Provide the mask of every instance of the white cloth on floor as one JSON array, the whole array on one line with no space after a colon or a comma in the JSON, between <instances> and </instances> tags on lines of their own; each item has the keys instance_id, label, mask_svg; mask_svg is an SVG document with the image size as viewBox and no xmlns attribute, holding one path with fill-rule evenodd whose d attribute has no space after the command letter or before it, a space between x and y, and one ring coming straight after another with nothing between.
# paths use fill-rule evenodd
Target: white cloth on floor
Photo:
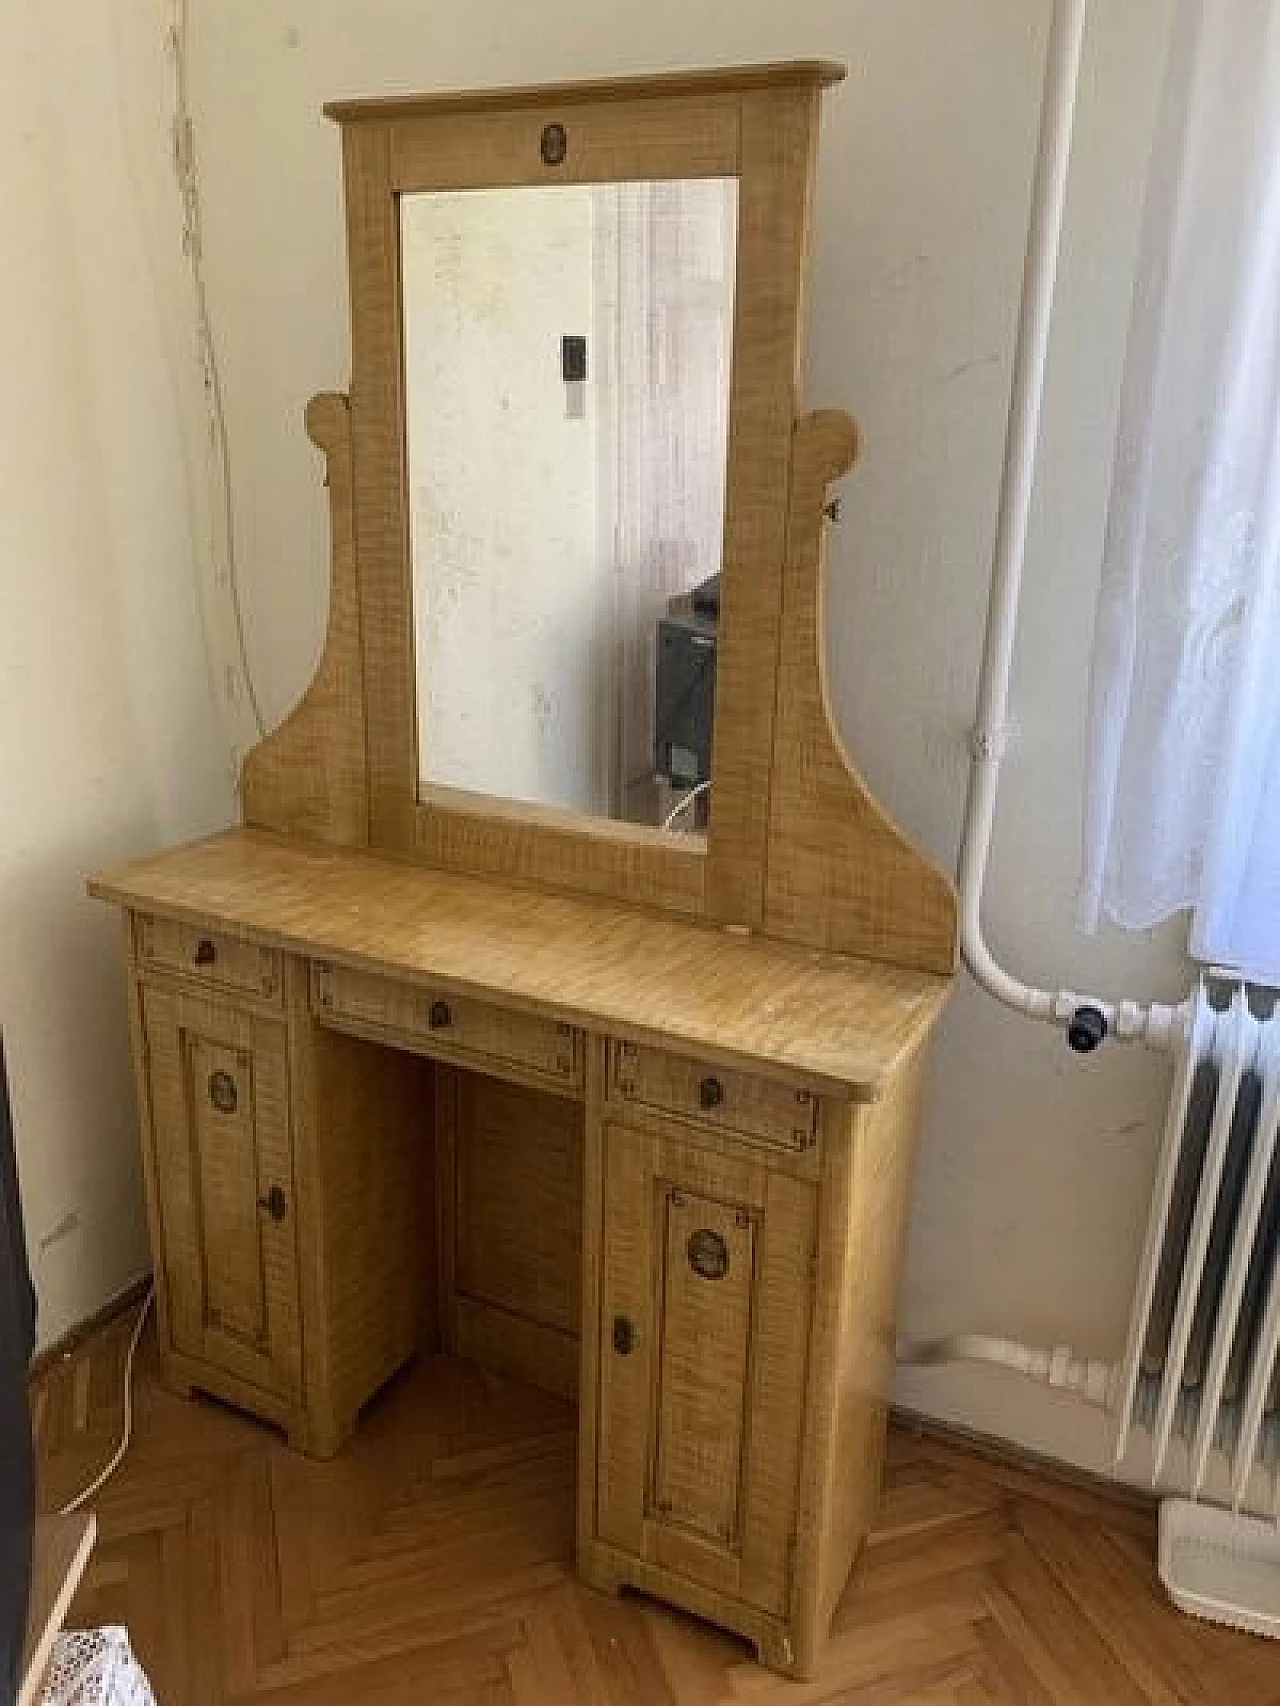
<instances>
[{"instance_id":1,"label":"white cloth on floor","mask_svg":"<svg viewBox=\"0 0 1280 1706\"><path fill-rule=\"evenodd\" d=\"M97 1630L62 1633L56 1640L42 1688L39 1706L156 1706L147 1678L132 1653L126 1631L118 1626Z\"/></svg>"}]
</instances>

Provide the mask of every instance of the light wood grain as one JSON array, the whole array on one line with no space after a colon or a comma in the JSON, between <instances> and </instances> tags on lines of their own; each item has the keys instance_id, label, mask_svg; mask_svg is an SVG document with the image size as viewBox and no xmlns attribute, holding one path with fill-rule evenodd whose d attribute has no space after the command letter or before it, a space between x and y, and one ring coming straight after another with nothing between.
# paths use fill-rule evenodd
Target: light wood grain
<instances>
[{"instance_id":1,"label":"light wood grain","mask_svg":"<svg viewBox=\"0 0 1280 1706\"><path fill-rule=\"evenodd\" d=\"M757 1075L712 1068L704 1061L634 1044L614 1042L610 1049L609 1100L627 1109L647 1108L742 1137L794 1150L806 1148L816 1141L817 1101L814 1091Z\"/></svg>"},{"instance_id":2,"label":"light wood grain","mask_svg":"<svg viewBox=\"0 0 1280 1706\"><path fill-rule=\"evenodd\" d=\"M865 1099L877 1098L935 1020L949 989L948 979L648 915L631 907L555 895L239 830L95 876L91 892L122 905L217 927L239 936L331 962L498 1000L507 1006L788 1080Z\"/></svg>"},{"instance_id":3,"label":"light wood grain","mask_svg":"<svg viewBox=\"0 0 1280 1706\"><path fill-rule=\"evenodd\" d=\"M716 1596L714 1613L668 1589L678 1601L754 1636L756 1621L742 1622L742 1609L785 1620L788 1612L803 1418L815 1204L815 1190L755 1157L715 1153L675 1130L661 1135L611 1122L605 1127L596 1494L598 1533L615 1577L646 1586L630 1561L659 1567L669 1582L692 1583ZM720 1279L694 1273L689 1240L696 1232L723 1240L728 1266ZM635 1343L621 1353L612 1338L617 1321L629 1323Z\"/></svg>"},{"instance_id":4,"label":"light wood grain","mask_svg":"<svg viewBox=\"0 0 1280 1706\"><path fill-rule=\"evenodd\" d=\"M815 1675L849 1569L875 1513L922 1052L955 970L955 894L870 797L833 725L823 673L823 510L856 445L847 416L798 417L819 94L840 69L814 63L342 105L352 326L352 392L313 399L307 427L326 458L332 528L330 629L316 680L295 713L245 761L244 828L98 876L91 890L130 911L130 1001L156 1277L160 1369L173 1392L206 1391L285 1429L293 1446L322 1459L346 1445L369 1398L418 1351L440 1346L580 1399L576 1556L587 1581L653 1593L746 1636L764 1663L795 1678ZM707 837L685 837L419 785L407 474L398 196L412 190L709 175L737 178L739 235L712 794ZM384 1647L383 1600L405 1572L400 1540L374 1543L324 1603L367 1606L373 1625L282 1646L288 1618L311 1591L298 1576L277 1584L233 1520L204 1514L233 1616L227 1679L234 1697L306 1698L331 1638L350 1668ZM511 1662L511 1697L567 1700L592 1666L580 1600L566 1589L551 1620ZM506 1500L480 1490L442 1517L451 1547L492 1560ZM280 1511L306 1531L316 1482L249 1487L247 1457L229 1493L232 1515ZM1043 1568L1020 1595L1001 1582L991 1598L991 1648L1011 1644L1046 1594ZM422 1469L418 1441L402 1454L415 1488L441 1474L469 1489L505 1455ZM985 1682L977 1664L941 1680L959 1700ZM564 125L565 158L543 159L542 128ZM654 1661L630 1697L657 1700ZM360 1509L344 1496L332 1532L343 1533Z\"/></svg>"},{"instance_id":5,"label":"light wood grain","mask_svg":"<svg viewBox=\"0 0 1280 1706\"><path fill-rule=\"evenodd\" d=\"M151 1142L168 1283L168 1317L173 1349L194 1362L215 1367L289 1405L301 1399L302 1361L286 1033L282 1025L168 984L145 982L141 997L150 1090ZM261 1207L272 1189L280 1191L285 1210L278 1219Z\"/></svg>"},{"instance_id":6,"label":"light wood grain","mask_svg":"<svg viewBox=\"0 0 1280 1706\"><path fill-rule=\"evenodd\" d=\"M333 1032L312 1020L307 963L291 959L286 967L291 1070L295 1111L294 1142L304 1346L304 1414L289 1425L294 1441L316 1456L332 1456L349 1437L363 1404L418 1350L439 1344L439 1319L432 1279L435 1267L434 1084L431 1064L413 1055Z\"/></svg>"},{"instance_id":7,"label":"light wood grain","mask_svg":"<svg viewBox=\"0 0 1280 1706\"><path fill-rule=\"evenodd\" d=\"M353 355L351 402L372 844L439 866L605 896L719 922L758 927L762 920L792 428L798 403L811 194L820 93L833 68L810 62L693 79L637 79L577 91L563 121L558 90L484 95L471 111L465 101L335 109L344 125ZM730 425L710 825L705 848L631 827L419 787L412 607L414 577L431 574L431 563L410 564L398 195L407 191L562 181L597 182L709 175L737 177L739 233L731 378ZM561 165L546 165L538 148L543 125L564 121L569 149Z\"/></svg>"},{"instance_id":8,"label":"light wood grain","mask_svg":"<svg viewBox=\"0 0 1280 1706\"><path fill-rule=\"evenodd\" d=\"M917 850L872 797L844 745L833 718L827 684L823 608L824 570L824 508L830 484L848 469L856 450L856 430L846 415L826 412L808 416L796 426L793 450L782 647L777 678L778 710L771 790L765 929L771 934L943 974L954 971L957 951L956 900L951 880Z\"/></svg>"},{"instance_id":9,"label":"light wood grain","mask_svg":"<svg viewBox=\"0 0 1280 1706\"><path fill-rule=\"evenodd\" d=\"M127 909L122 915L126 968L126 1003L134 1086L137 1102L138 1125L149 1242L153 1265L154 1303L162 1369L174 1338L159 1181L159 1164L152 1107L152 1097L137 948L137 919Z\"/></svg>"},{"instance_id":10,"label":"light wood grain","mask_svg":"<svg viewBox=\"0 0 1280 1706\"><path fill-rule=\"evenodd\" d=\"M441 1216L441 1259L449 1268L444 1288L455 1317L448 1337L458 1350L567 1397L576 1390L581 1286L583 1130L582 1106L562 1097L534 1092L480 1074L443 1069L441 1077L450 1081L437 1106L447 1105L452 1123L442 1153L451 1157L440 1189L451 1193L447 1213Z\"/></svg>"},{"instance_id":11,"label":"light wood grain","mask_svg":"<svg viewBox=\"0 0 1280 1706\"><path fill-rule=\"evenodd\" d=\"M563 82L329 102L324 109L327 116L346 124L437 114L498 111L515 107L579 104L679 96L712 96L785 86L828 86L844 78L846 69L840 62L823 60L795 60Z\"/></svg>"},{"instance_id":12,"label":"light wood grain","mask_svg":"<svg viewBox=\"0 0 1280 1706\"><path fill-rule=\"evenodd\" d=\"M742 159L738 207L738 267L725 498L725 546L718 629L706 913L721 922L760 926L774 754L775 681L778 668L792 429L799 402L803 350L805 278L808 264L812 186L815 173L820 91L816 86L759 91L742 97Z\"/></svg>"},{"instance_id":13,"label":"light wood grain","mask_svg":"<svg viewBox=\"0 0 1280 1706\"><path fill-rule=\"evenodd\" d=\"M850 422L832 414L798 422L810 212L821 92L839 68L808 60L792 64L334 106L344 130L353 358L352 396L315 399L309 428L328 456L334 535L331 634L315 685L296 715L245 765L246 820L345 845L374 845L441 867L594 894L947 974L956 964L955 900L949 880L911 846L869 795L832 723L823 676L822 517L829 484L847 470L855 446ZM713 791L705 843L438 789L419 794L397 195L411 188L697 174L735 174L739 183L739 231ZM536 147L542 123L569 110L574 130L565 162L547 166Z\"/></svg>"},{"instance_id":14,"label":"light wood grain","mask_svg":"<svg viewBox=\"0 0 1280 1706\"><path fill-rule=\"evenodd\" d=\"M572 112L563 114L567 151L559 163L545 163L540 146L543 127L557 116L545 97L535 97L526 108L398 114L392 130L392 183L397 193L533 184L622 182L627 180L737 176L740 163L740 102L732 92L696 99L638 97L588 105L574 103Z\"/></svg>"},{"instance_id":15,"label":"light wood grain","mask_svg":"<svg viewBox=\"0 0 1280 1706\"><path fill-rule=\"evenodd\" d=\"M379 1401L337 1465L314 1465L285 1450L271 1432L214 1405L179 1403L160 1385L150 1333L138 1358L135 1445L98 1503L99 1540L69 1617L76 1627L122 1622L163 1706L211 1706L229 1700L273 1706L422 1701L424 1691L458 1706L518 1702L552 1706L954 1706L1262 1706L1277 1697L1274 1645L1181 1615L1168 1603L1155 1570L1155 1508L1084 1489L891 1425L885 1495L811 1684L759 1672L741 1641L643 1597L606 1598L575 1578L572 1559L573 1412L546 1396L448 1358L421 1358ZM114 1446L119 1426L123 1358L131 1316L43 1374L33 1392L44 1503L64 1501Z\"/></svg>"},{"instance_id":16,"label":"light wood grain","mask_svg":"<svg viewBox=\"0 0 1280 1706\"><path fill-rule=\"evenodd\" d=\"M813 1349L807 1410L806 1473L802 1479L796 1560L796 1644L798 1672L808 1673L817 1665L835 1608L878 1508L888 1399L893 1381L896 1307L918 1133L922 1052L899 1072L892 1093L873 1109L824 1108L822 1191Z\"/></svg>"},{"instance_id":17,"label":"light wood grain","mask_svg":"<svg viewBox=\"0 0 1280 1706\"><path fill-rule=\"evenodd\" d=\"M355 539L358 543L359 625L364 687L363 709L369 788L369 839L375 847L402 843L417 773L417 720L411 597L398 208L391 181L391 129L386 123L346 127L343 138L352 352L350 396Z\"/></svg>"},{"instance_id":18,"label":"light wood grain","mask_svg":"<svg viewBox=\"0 0 1280 1706\"><path fill-rule=\"evenodd\" d=\"M39 1696L41 1686L55 1642L89 1560L96 1536L96 1518L88 1511L68 1516L41 1516L36 1520L33 1536L26 1640L16 1706L32 1706Z\"/></svg>"},{"instance_id":19,"label":"light wood grain","mask_svg":"<svg viewBox=\"0 0 1280 1706\"><path fill-rule=\"evenodd\" d=\"M281 957L276 949L260 947L198 925L186 924L142 914L134 918L134 947L138 965L148 972L172 973L212 991L253 996L278 1006L282 995Z\"/></svg>"},{"instance_id":20,"label":"light wood grain","mask_svg":"<svg viewBox=\"0 0 1280 1706\"><path fill-rule=\"evenodd\" d=\"M748 1637L764 1663L797 1678L817 1673L835 1608L876 1511L893 1359L894 1316L918 1120L920 1054L901 1067L890 1093L875 1106L818 1104L817 1172L796 1174L814 1153L750 1152L687 1116L681 1127L629 1105L621 1125L605 1109L601 1136L589 1136L584 1335L595 1341L583 1358L584 1392L595 1386L580 1451L578 1552L587 1578L605 1589L627 1584L655 1592ZM727 1266L720 1278L697 1269L692 1238L720 1239ZM620 1320L633 1335L620 1349L614 1338Z\"/></svg>"},{"instance_id":21,"label":"light wood grain","mask_svg":"<svg viewBox=\"0 0 1280 1706\"><path fill-rule=\"evenodd\" d=\"M241 804L244 822L333 844L357 846L368 842L368 791L365 755L364 686L359 638L358 572L353 512L351 425L348 398L339 394L319 394L307 405L306 424L311 441L324 453L329 504L331 547L330 595L326 639L318 669L304 697L284 722L245 757L241 778Z\"/></svg>"},{"instance_id":22,"label":"light wood grain","mask_svg":"<svg viewBox=\"0 0 1280 1706\"><path fill-rule=\"evenodd\" d=\"M577 1027L431 987L421 987L317 961L312 968L312 1002L321 1021L394 1046L405 1046L483 1072L492 1070L530 1085L568 1093L580 1088L582 1080L582 1039Z\"/></svg>"}]
</instances>

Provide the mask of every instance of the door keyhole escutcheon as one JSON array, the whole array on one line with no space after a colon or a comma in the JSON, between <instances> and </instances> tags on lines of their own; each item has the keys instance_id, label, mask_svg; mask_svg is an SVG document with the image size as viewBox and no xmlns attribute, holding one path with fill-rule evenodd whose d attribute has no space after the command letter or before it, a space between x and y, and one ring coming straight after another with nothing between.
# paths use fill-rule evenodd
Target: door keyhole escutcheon
<instances>
[{"instance_id":1,"label":"door keyhole escutcheon","mask_svg":"<svg viewBox=\"0 0 1280 1706\"><path fill-rule=\"evenodd\" d=\"M223 1070L217 1070L210 1075L208 1082L208 1092L211 1103L220 1113L228 1115L236 1111L238 1104L238 1093L235 1081L231 1074Z\"/></svg>"}]
</instances>

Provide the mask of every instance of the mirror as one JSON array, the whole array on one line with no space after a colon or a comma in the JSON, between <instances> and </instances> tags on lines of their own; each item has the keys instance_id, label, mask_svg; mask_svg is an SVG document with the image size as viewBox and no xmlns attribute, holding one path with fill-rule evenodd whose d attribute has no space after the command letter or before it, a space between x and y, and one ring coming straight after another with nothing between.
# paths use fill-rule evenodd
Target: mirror
<instances>
[{"instance_id":1,"label":"mirror","mask_svg":"<svg viewBox=\"0 0 1280 1706\"><path fill-rule=\"evenodd\" d=\"M409 505L417 695L419 793L444 787L695 834L705 826L710 798L716 643L724 522L737 225L737 179L714 178L413 193L400 197L401 255Z\"/></svg>"}]
</instances>

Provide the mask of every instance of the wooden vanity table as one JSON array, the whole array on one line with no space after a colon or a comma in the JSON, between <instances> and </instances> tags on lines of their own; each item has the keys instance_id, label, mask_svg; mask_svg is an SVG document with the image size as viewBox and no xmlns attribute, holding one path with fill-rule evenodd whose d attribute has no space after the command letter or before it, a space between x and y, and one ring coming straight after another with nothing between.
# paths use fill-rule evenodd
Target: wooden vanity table
<instances>
[{"instance_id":1,"label":"wooden vanity table","mask_svg":"<svg viewBox=\"0 0 1280 1706\"><path fill-rule=\"evenodd\" d=\"M804 278L820 96L840 68L802 63L594 84L341 104L352 306L352 390L313 399L307 429L325 458L333 537L330 627L316 678L299 707L245 762L242 827L93 878L91 892L123 907L164 1378L247 1408L317 1457L336 1454L378 1386L415 1353L442 1350L515 1374L578 1402L578 1567L598 1587L636 1586L745 1634L777 1670L809 1674L876 1502L922 1055L955 966L954 891L874 804L830 724L823 681L820 581L830 487L852 464L856 434L844 414L797 415ZM714 645L714 732L692 717L700 653L675 710L651 684L655 643ZM687 618L690 586L719 570L716 621ZM503 437L544 410L527 471ZM693 732L665 747L646 720L672 714ZM657 795L649 755L676 752ZM710 773L697 775L700 734L710 737ZM630 453L641 473L606 483ZM689 804L710 802L705 834ZM587 468L591 506L573 495Z\"/></svg>"}]
</instances>

